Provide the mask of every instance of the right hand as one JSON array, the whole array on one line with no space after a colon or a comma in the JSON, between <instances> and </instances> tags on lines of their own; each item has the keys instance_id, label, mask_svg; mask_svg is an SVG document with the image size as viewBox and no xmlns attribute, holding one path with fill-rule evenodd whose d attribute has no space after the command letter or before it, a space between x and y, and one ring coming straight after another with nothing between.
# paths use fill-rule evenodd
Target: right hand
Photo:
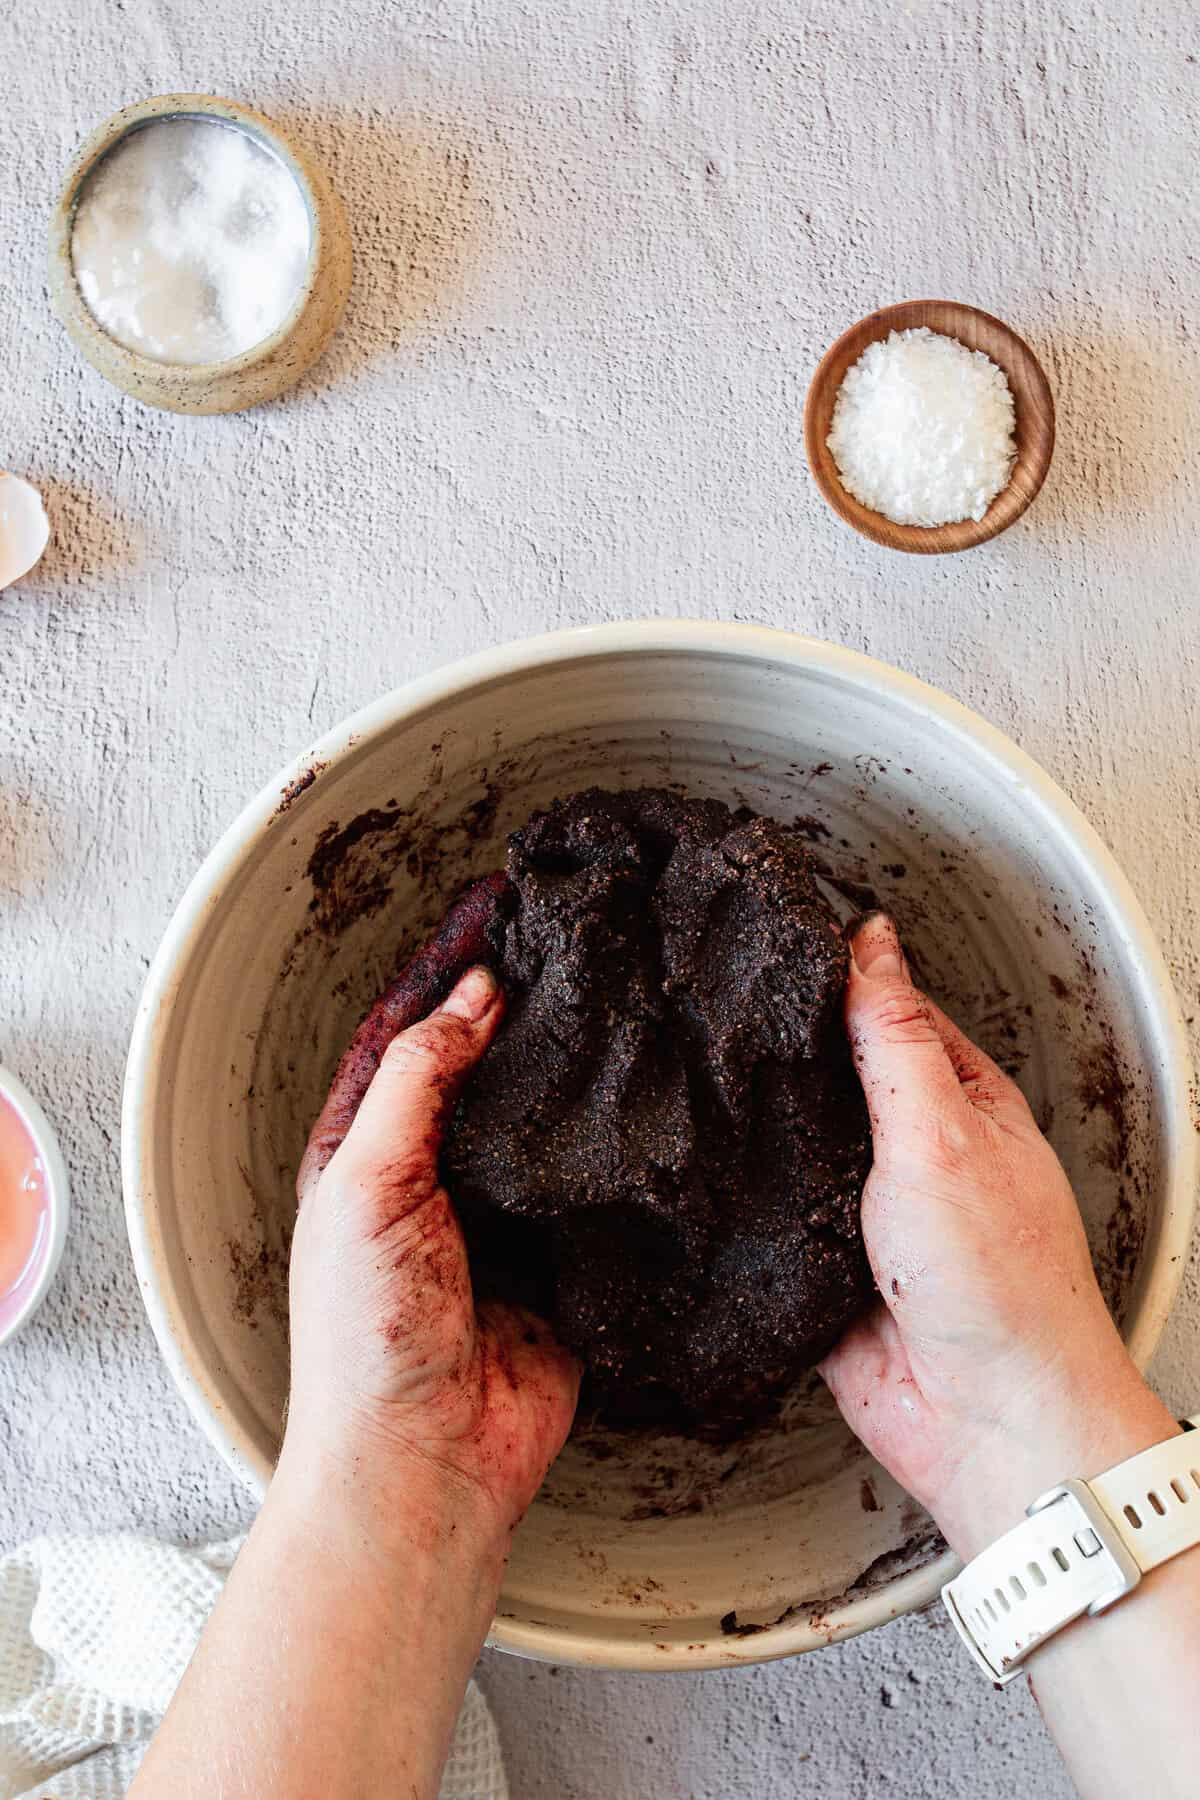
<instances>
[{"instance_id":1,"label":"right hand","mask_svg":"<svg viewBox=\"0 0 1200 1800\"><path fill-rule=\"evenodd\" d=\"M875 1161L863 1195L863 1231L882 1302L845 1334L821 1368L847 1422L881 1463L929 1510L959 1554L970 1557L1012 1525L1038 1493L1069 1475L1090 1476L1174 1433L1176 1422L1145 1384L1124 1348L1097 1285L1077 1205L1065 1173L1015 1084L914 986L892 921L882 914L867 919L854 936L846 1008L847 1029L871 1116Z\"/></svg>"}]
</instances>

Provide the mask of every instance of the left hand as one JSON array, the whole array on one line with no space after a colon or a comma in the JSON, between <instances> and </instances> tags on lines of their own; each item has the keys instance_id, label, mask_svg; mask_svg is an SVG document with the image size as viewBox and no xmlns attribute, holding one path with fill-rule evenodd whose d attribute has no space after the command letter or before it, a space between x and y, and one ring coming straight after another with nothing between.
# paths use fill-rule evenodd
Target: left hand
<instances>
[{"instance_id":1,"label":"left hand","mask_svg":"<svg viewBox=\"0 0 1200 1800\"><path fill-rule=\"evenodd\" d=\"M481 966L469 970L440 1007L391 1041L345 1137L325 1168L316 1147L328 1140L324 1113L314 1128L298 1182L300 1204L291 1267L292 1392L283 1463L316 1456L344 1473L363 1469L385 1489L418 1486L482 1508L484 1528L511 1529L533 1497L570 1429L578 1392L579 1369L541 1321L514 1308L475 1306L464 1240L437 1167L441 1138L462 1087L501 1025L504 998L491 972Z\"/></svg>"},{"instance_id":2,"label":"left hand","mask_svg":"<svg viewBox=\"0 0 1200 1800\"><path fill-rule=\"evenodd\" d=\"M442 1132L463 1083L498 1029L504 1002L489 972L470 969L441 1007L382 1046L402 996L392 995L338 1075L302 1163L291 1275L292 1391L283 1451L266 1500L134 1786L142 1800L204 1800L286 1793L293 1800L340 1800L386 1793L435 1800L464 1690L491 1620L514 1527L568 1433L577 1395L578 1370L542 1323L511 1310L475 1308L463 1240L436 1167ZM360 1078L366 1055L378 1063L368 1087Z\"/></svg>"}]
</instances>

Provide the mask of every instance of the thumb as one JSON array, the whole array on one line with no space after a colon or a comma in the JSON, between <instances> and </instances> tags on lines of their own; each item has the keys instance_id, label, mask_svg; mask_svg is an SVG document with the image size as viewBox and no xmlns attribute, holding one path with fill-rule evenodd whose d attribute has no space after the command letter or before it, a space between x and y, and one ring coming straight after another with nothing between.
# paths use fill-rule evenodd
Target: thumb
<instances>
[{"instance_id":1,"label":"thumb","mask_svg":"<svg viewBox=\"0 0 1200 1800\"><path fill-rule=\"evenodd\" d=\"M385 1191L393 1204L402 1193L414 1207L438 1185L437 1161L445 1127L465 1081L494 1038L503 1013L502 993L492 972L482 965L469 969L438 1009L397 1035L387 1047L345 1137L330 1163L340 1180L369 1191ZM321 1171L315 1162L301 1169L298 1188L301 1203Z\"/></svg>"},{"instance_id":2,"label":"thumb","mask_svg":"<svg viewBox=\"0 0 1200 1800\"><path fill-rule=\"evenodd\" d=\"M881 912L868 916L851 937L851 968L846 992L845 1011L847 1031L869 1111L877 1154L912 1130L927 1127L932 1113L944 1115L965 1105L957 1077L928 1000L913 984L893 920Z\"/></svg>"}]
</instances>

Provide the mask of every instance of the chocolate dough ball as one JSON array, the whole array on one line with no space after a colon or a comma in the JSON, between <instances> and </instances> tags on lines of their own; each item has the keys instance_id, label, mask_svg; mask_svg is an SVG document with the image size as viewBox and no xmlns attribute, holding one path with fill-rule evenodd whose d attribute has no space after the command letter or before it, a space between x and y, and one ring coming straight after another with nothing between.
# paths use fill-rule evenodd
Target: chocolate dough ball
<instances>
[{"instance_id":1,"label":"chocolate dough ball","mask_svg":"<svg viewBox=\"0 0 1200 1800\"><path fill-rule=\"evenodd\" d=\"M646 790L580 793L535 816L509 840L506 916L488 935L508 997L507 1021L460 1104L444 1154L444 1174L463 1217L479 1290L522 1299L543 1311L589 1368L590 1397L609 1417L729 1436L764 1415L868 1303L873 1291L858 1219L871 1154L868 1119L840 1017L849 954L801 836L790 828L723 804Z\"/></svg>"}]
</instances>

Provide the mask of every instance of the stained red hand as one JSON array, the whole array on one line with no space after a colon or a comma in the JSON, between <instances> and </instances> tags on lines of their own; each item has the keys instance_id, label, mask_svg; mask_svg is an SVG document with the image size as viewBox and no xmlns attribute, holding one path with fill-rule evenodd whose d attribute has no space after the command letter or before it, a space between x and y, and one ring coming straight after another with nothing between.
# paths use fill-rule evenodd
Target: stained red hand
<instances>
[{"instance_id":1,"label":"stained red hand","mask_svg":"<svg viewBox=\"0 0 1200 1800\"><path fill-rule=\"evenodd\" d=\"M580 1372L542 1322L513 1308L475 1306L463 1236L437 1169L441 1139L458 1094L502 1022L503 996L488 969L476 966L429 1016L385 1039L408 1005L399 983L372 1014L345 1058L302 1165L291 1277L292 1387L288 1447L308 1442L348 1463L363 1454L419 1464L471 1489L510 1523L526 1508L570 1429ZM461 940L472 941L481 914L460 916ZM365 1093L354 1095L369 1067Z\"/></svg>"},{"instance_id":2,"label":"stained red hand","mask_svg":"<svg viewBox=\"0 0 1200 1800\"><path fill-rule=\"evenodd\" d=\"M310 1136L297 1183L302 1192L311 1185L313 1174L323 1171L347 1133L389 1045L398 1034L430 1014L444 1000L457 981L474 965L488 963L498 948L500 927L510 905L511 885L503 871L486 876L470 887L450 909L437 933L423 945L368 1012L341 1058L327 1099Z\"/></svg>"}]
</instances>

